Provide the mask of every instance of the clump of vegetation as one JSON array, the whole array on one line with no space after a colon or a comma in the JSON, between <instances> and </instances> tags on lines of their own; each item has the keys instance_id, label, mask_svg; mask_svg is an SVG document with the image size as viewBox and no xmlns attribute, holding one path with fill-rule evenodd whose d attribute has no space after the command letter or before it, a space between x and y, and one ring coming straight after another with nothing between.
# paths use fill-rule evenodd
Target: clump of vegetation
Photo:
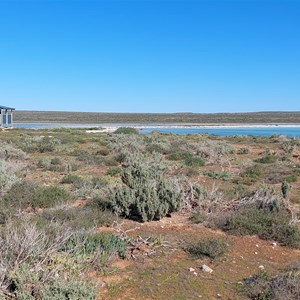
<instances>
[{"instance_id":1,"label":"clump of vegetation","mask_svg":"<svg viewBox=\"0 0 300 300\"><path fill-rule=\"evenodd\" d=\"M251 178L249 179L257 180L261 177L262 173L262 168L258 165L256 163L256 165L249 167L248 167L242 175L242 177Z\"/></svg>"},{"instance_id":2,"label":"clump of vegetation","mask_svg":"<svg viewBox=\"0 0 300 300\"><path fill-rule=\"evenodd\" d=\"M92 254L98 251L103 255L111 255L116 253L122 258L126 258L127 247L126 242L122 240L118 237L112 234L102 233L88 233L84 231L80 231L70 237L63 247L63 251L70 252L68 251L74 252L78 255L87 255Z\"/></svg>"},{"instance_id":3,"label":"clump of vegetation","mask_svg":"<svg viewBox=\"0 0 300 300\"><path fill-rule=\"evenodd\" d=\"M139 131L137 129L129 127L121 127L114 131L115 134L139 134Z\"/></svg>"},{"instance_id":4,"label":"clump of vegetation","mask_svg":"<svg viewBox=\"0 0 300 300\"><path fill-rule=\"evenodd\" d=\"M279 242L283 245L299 248L300 246L300 231L293 219L293 215L289 209L287 203L278 196L272 194L272 191L261 189L256 192L253 196L246 198L244 202L240 204L239 208L226 216L224 222L219 226L224 230L232 234L239 235L258 235L261 239L275 240Z\"/></svg>"},{"instance_id":5,"label":"clump of vegetation","mask_svg":"<svg viewBox=\"0 0 300 300\"><path fill-rule=\"evenodd\" d=\"M276 162L277 158L275 155L274 155L269 154L261 158L256 160L256 162L258 162L264 164L268 164Z\"/></svg>"},{"instance_id":6,"label":"clump of vegetation","mask_svg":"<svg viewBox=\"0 0 300 300\"><path fill-rule=\"evenodd\" d=\"M228 250L229 246L227 242L222 238L206 238L188 246L187 251L193 256L198 257L196 258L201 258L206 256L212 259L215 259L225 254Z\"/></svg>"},{"instance_id":7,"label":"clump of vegetation","mask_svg":"<svg viewBox=\"0 0 300 300\"><path fill-rule=\"evenodd\" d=\"M43 208L52 207L65 202L72 200L72 196L64 188L57 186L51 186L41 187L31 182L23 181L17 183L12 186L10 190L3 198L3 202L12 207L24 209L28 207L37 208Z\"/></svg>"},{"instance_id":8,"label":"clump of vegetation","mask_svg":"<svg viewBox=\"0 0 300 300\"><path fill-rule=\"evenodd\" d=\"M300 271L299 267L295 267L283 272L276 276L270 276L265 272L252 276L248 278L244 281L244 285L243 292L246 292L247 296L251 299L256 300L283 300L281 299L295 300L300 299Z\"/></svg>"},{"instance_id":9,"label":"clump of vegetation","mask_svg":"<svg viewBox=\"0 0 300 300\"><path fill-rule=\"evenodd\" d=\"M141 164L132 164L123 171L122 177L123 185L111 189L109 199L111 209L118 214L125 217L143 222L153 220L157 220L166 215L179 209L181 205L183 195L180 189L173 181L164 179L162 170L153 170L153 166L149 166L147 167Z\"/></svg>"},{"instance_id":10,"label":"clump of vegetation","mask_svg":"<svg viewBox=\"0 0 300 300\"><path fill-rule=\"evenodd\" d=\"M111 226L116 219L116 215L111 212L111 211L99 209L96 203L88 203L84 206L80 207L65 207L67 206L60 207L56 207L43 211L40 215L40 217L51 222L55 222L61 224L68 223L68 225L74 229L86 229L95 228L99 226Z\"/></svg>"},{"instance_id":11,"label":"clump of vegetation","mask_svg":"<svg viewBox=\"0 0 300 300\"><path fill-rule=\"evenodd\" d=\"M199 166L203 166L205 165L205 161L200 157L192 155L192 154L189 153L185 155L185 157L184 162L186 166L191 167Z\"/></svg>"},{"instance_id":12,"label":"clump of vegetation","mask_svg":"<svg viewBox=\"0 0 300 300\"><path fill-rule=\"evenodd\" d=\"M228 172L222 171L204 171L203 174L211 178L216 179L221 179L225 181L229 180L230 178L230 174Z\"/></svg>"}]
</instances>

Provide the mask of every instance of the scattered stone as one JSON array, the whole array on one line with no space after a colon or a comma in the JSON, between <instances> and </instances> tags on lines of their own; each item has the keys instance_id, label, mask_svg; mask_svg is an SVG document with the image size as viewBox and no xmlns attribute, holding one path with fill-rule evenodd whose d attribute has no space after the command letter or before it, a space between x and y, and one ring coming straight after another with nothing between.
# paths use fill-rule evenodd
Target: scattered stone
<instances>
[{"instance_id":1,"label":"scattered stone","mask_svg":"<svg viewBox=\"0 0 300 300\"><path fill-rule=\"evenodd\" d=\"M260 264L259 269L264 270L265 269L263 265L261 265Z\"/></svg>"},{"instance_id":2,"label":"scattered stone","mask_svg":"<svg viewBox=\"0 0 300 300\"><path fill-rule=\"evenodd\" d=\"M195 272L195 269L193 268L189 268L189 272Z\"/></svg>"},{"instance_id":3,"label":"scattered stone","mask_svg":"<svg viewBox=\"0 0 300 300\"><path fill-rule=\"evenodd\" d=\"M257 249L259 246L257 243L256 245Z\"/></svg>"},{"instance_id":4,"label":"scattered stone","mask_svg":"<svg viewBox=\"0 0 300 300\"><path fill-rule=\"evenodd\" d=\"M223 297L222 296L222 295L218 293L217 296L219 298Z\"/></svg>"},{"instance_id":5,"label":"scattered stone","mask_svg":"<svg viewBox=\"0 0 300 300\"><path fill-rule=\"evenodd\" d=\"M255 255L259 254L257 253L259 252L255 252Z\"/></svg>"},{"instance_id":6,"label":"scattered stone","mask_svg":"<svg viewBox=\"0 0 300 300\"><path fill-rule=\"evenodd\" d=\"M203 265L200 267L203 272L212 273L213 271L211 268L204 264L205 265Z\"/></svg>"},{"instance_id":7,"label":"scattered stone","mask_svg":"<svg viewBox=\"0 0 300 300\"><path fill-rule=\"evenodd\" d=\"M194 275L197 276L198 276L197 272L193 272Z\"/></svg>"},{"instance_id":8,"label":"scattered stone","mask_svg":"<svg viewBox=\"0 0 300 300\"><path fill-rule=\"evenodd\" d=\"M276 247L277 245L276 241L275 243L274 241L272 244L273 247Z\"/></svg>"}]
</instances>

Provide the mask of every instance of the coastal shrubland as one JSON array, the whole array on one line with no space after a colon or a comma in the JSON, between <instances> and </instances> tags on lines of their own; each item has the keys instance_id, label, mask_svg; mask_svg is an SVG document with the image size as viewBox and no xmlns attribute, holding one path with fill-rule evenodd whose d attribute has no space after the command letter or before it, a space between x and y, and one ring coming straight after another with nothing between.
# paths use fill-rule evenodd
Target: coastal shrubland
<instances>
[{"instance_id":1,"label":"coastal shrubland","mask_svg":"<svg viewBox=\"0 0 300 300\"><path fill-rule=\"evenodd\" d=\"M280 273L284 263L299 259L300 238L299 229L300 144L298 140L280 137L221 137L204 134L186 135L163 134L156 132L146 135L138 134L127 128L113 133L86 133L85 129L12 130L0 132L1 147L0 152L0 298L9 299L121 299L125 295L132 299L161 298L194 298L201 294L207 300L216 296L218 288L222 283L224 298L240 297L235 284L241 280L244 288L253 287L253 293L243 290L241 295L254 299L261 299L258 291L263 285L274 299L278 282L282 280L293 289L293 296L298 294L296 273ZM248 284L242 280L251 274L258 274L257 262L273 272ZM204 261L213 269L208 281L205 274L199 276L197 266ZM291 278L285 274L294 274ZM234 272L227 272L229 267Z\"/></svg>"}]
</instances>

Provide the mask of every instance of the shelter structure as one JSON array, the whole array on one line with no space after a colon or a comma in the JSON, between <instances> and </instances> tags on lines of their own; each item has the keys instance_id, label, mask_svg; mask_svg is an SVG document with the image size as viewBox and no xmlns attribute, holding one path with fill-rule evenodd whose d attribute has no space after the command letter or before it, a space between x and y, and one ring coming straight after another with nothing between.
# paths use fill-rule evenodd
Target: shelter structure
<instances>
[{"instance_id":1,"label":"shelter structure","mask_svg":"<svg viewBox=\"0 0 300 300\"><path fill-rule=\"evenodd\" d=\"M2 128L6 128L13 127L13 110L14 112L15 108L8 107L0 105L0 127Z\"/></svg>"}]
</instances>

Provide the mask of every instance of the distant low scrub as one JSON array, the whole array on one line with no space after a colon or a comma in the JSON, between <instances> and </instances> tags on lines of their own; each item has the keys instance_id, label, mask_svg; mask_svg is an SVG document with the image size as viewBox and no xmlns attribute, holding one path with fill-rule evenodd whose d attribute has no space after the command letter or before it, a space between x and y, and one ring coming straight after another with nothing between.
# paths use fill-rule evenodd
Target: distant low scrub
<instances>
[{"instance_id":1,"label":"distant low scrub","mask_svg":"<svg viewBox=\"0 0 300 300\"><path fill-rule=\"evenodd\" d=\"M185 165L191 167L200 166L204 166L205 164L205 162L201 157L195 156L191 154L186 154L188 155L185 155L184 161Z\"/></svg>"},{"instance_id":2,"label":"distant low scrub","mask_svg":"<svg viewBox=\"0 0 300 300\"><path fill-rule=\"evenodd\" d=\"M114 131L115 134L139 134L139 131L137 129L129 127L121 127Z\"/></svg>"}]
</instances>

